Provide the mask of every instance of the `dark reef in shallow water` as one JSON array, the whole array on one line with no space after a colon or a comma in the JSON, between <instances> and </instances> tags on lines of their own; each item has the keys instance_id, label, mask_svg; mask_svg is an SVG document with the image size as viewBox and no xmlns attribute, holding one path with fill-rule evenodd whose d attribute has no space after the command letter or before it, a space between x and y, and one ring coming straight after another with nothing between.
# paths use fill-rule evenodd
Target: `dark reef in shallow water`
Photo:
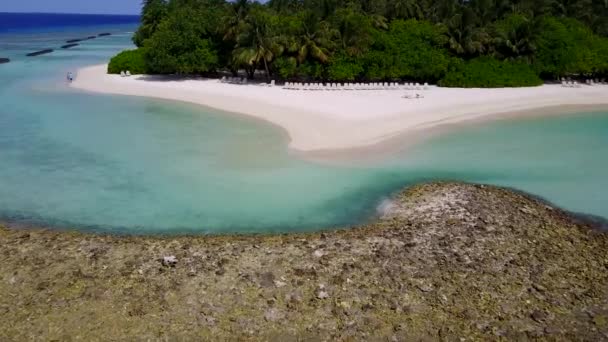
<instances>
[{"instance_id":1,"label":"dark reef in shallow water","mask_svg":"<svg viewBox=\"0 0 608 342\"><path fill-rule=\"evenodd\" d=\"M73 44L69 44L61 46L62 49L68 49L72 47L78 46L80 44L76 43L71 43Z\"/></svg>"},{"instance_id":2,"label":"dark reef in shallow water","mask_svg":"<svg viewBox=\"0 0 608 342\"><path fill-rule=\"evenodd\" d=\"M45 54L51 53L55 50L51 49L43 49L45 50L35 51L37 52L28 53L26 56L30 57L37 56Z\"/></svg>"},{"instance_id":3,"label":"dark reef in shallow water","mask_svg":"<svg viewBox=\"0 0 608 342\"><path fill-rule=\"evenodd\" d=\"M379 221L350 229L305 234L286 234L267 236L230 236L130 237L35 230L0 229L0 280L0 308L3 312L0 334L5 340L51 340L58 336L79 336L85 340L94 340L103 332L108 340L155 340L159 335L170 340L337 340L430 340L499 340L603 341L608 334L608 234L576 222L570 214L531 196L492 186L455 183L431 183L412 186L395 197Z\"/></svg>"},{"instance_id":4,"label":"dark reef in shallow water","mask_svg":"<svg viewBox=\"0 0 608 342\"><path fill-rule=\"evenodd\" d=\"M83 39L69 39L71 40L66 40L66 43L74 43L83 41Z\"/></svg>"},{"instance_id":5,"label":"dark reef in shallow water","mask_svg":"<svg viewBox=\"0 0 608 342\"><path fill-rule=\"evenodd\" d=\"M110 33L102 33L98 34L98 37L110 36L112 34Z\"/></svg>"},{"instance_id":6,"label":"dark reef in shallow water","mask_svg":"<svg viewBox=\"0 0 608 342\"><path fill-rule=\"evenodd\" d=\"M6 58L0 58L0 64L9 63L10 61L10 59Z\"/></svg>"}]
</instances>

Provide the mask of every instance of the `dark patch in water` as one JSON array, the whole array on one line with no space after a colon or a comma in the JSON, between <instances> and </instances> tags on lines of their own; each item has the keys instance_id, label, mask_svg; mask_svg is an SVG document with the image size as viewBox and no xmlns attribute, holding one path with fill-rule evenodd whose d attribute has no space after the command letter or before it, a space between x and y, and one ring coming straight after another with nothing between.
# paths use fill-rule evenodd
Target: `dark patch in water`
<instances>
[{"instance_id":1,"label":"dark patch in water","mask_svg":"<svg viewBox=\"0 0 608 342\"><path fill-rule=\"evenodd\" d=\"M98 34L98 37L110 36L112 34L110 33L102 33Z\"/></svg>"},{"instance_id":2,"label":"dark patch in water","mask_svg":"<svg viewBox=\"0 0 608 342\"><path fill-rule=\"evenodd\" d=\"M80 44L74 43L73 44L69 44L61 46L62 49L68 49L72 47L78 46Z\"/></svg>"},{"instance_id":3,"label":"dark patch in water","mask_svg":"<svg viewBox=\"0 0 608 342\"><path fill-rule=\"evenodd\" d=\"M28 53L26 56L30 57L37 56L45 54L51 53L55 50L51 49L43 49L45 50L35 51L37 52Z\"/></svg>"},{"instance_id":4,"label":"dark patch in water","mask_svg":"<svg viewBox=\"0 0 608 342\"><path fill-rule=\"evenodd\" d=\"M10 59L6 58L0 58L0 64L9 63L10 61Z\"/></svg>"}]
</instances>

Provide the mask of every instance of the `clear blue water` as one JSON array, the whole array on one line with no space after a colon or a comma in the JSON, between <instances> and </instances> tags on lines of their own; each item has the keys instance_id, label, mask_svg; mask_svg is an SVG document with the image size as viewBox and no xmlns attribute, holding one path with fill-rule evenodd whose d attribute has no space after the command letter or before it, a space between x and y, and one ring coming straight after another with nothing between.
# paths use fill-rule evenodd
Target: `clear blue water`
<instances>
[{"instance_id":1,"label":"clear blue water","mask_svg":"<svg viewBox=\"0 0 608 342\"><path fill-rule=\"evenodd\" d=\"M355 224L373 218L380 202L404 186L426 180L451 179L511 186L544 197L569 210L608 217L608 211L608 113L584 113L574 116L498 122L471 127L447 134L384 160L352 165L325 165L302 160L288 152L286 140L278 130L262 122L191 105L141 98L89 94L68 88L64 82L65 74L81 66L103 63L120 50L131 47L130 37L136 24L97 23L93 26L69 23L59 28L15 29L0 34L0 57L10 57L12 62L0 66L0 222L125 233L205 233L303 231ZM112 32L113 36L87 41L75 48L37 57L25 57L26 53L40 49L58 47L67 39L101 32Z\"/></svg>"},{"instance_id":2,"label":"clear blue water","mask_svg":"<svg viewBox=\"0 0 608 342\"><path fill-rule=\"evenodd\" d=\"M38 32L63 30L67 28L90 27L98 27L120 25L136 25L139 21L139 16L125 15L99 15L91 14L87 15L77 14L45 13L4 13L0 12L0 32L24 32L29 31Z\"/></svg>"}]
</instances>

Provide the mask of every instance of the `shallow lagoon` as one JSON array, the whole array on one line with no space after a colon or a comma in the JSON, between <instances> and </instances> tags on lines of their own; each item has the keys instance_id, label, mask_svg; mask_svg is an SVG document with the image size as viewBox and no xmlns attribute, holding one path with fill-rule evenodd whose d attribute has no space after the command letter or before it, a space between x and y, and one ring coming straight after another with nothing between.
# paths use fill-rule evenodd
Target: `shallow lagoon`
<instances>
[{"instance_id":1,"label":"shallow lagoon","mask_svg":"<svg viewBox=\"0 0 608 342\"><path fill-rule=\"evenodd\" d=\"M608 114L594 113L571 116L499 121L457 130L430 140L402 153L371 162L335 165L306 161L289 152L282 132L266 123L190 105L150 99L89 94L69 89L64 82L65 74L81 66L102 63L118 51L130 46L130 33L135 26L122 25L110 27L70 28L45 32L0 34L0 55L11 58L11 62L0 67L0 219L10 223L126 233L193 233L302 231L355 224L373 218L379 203L404 186L424 180L452 179L510 186L544 197L566 209L608 217ZM113 32L113 36L87 41L75 48L33 58L24 58L25 53L43 48L58 46L66 39L100 32Z\"/></svg>"}]
</instances>

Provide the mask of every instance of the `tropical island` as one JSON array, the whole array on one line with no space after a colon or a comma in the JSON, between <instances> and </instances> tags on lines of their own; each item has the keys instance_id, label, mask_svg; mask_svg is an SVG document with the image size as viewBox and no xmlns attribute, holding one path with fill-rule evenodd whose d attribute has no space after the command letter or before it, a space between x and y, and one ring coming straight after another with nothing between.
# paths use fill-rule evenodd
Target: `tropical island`
<instances>
[{"instance_id":1,"label":"tropical island","mask_svg":"<svg viewBox=\"0 0 608 342\"><path fill-rule=\"evenodd\" d=\"M545 80L554 81L562 77L606 77L608 72L608 6L602 1L582 2L542 1L431 1L385 0L376 1L298 0L272 0L263 4L246 0L231 2L219 0L186 1L146 0L143 5L141 26L133 38L139 49L122 53L114 58L108 67L111 74L126 70L140 74L213 75L223 71L230 71L236 76L240 69L250 78L328 82L380 82L401 81L426 82L448 87L508 87L541 85Z\"/></svg>"},{"instance_id":2,"label":"tropical island","mask_svg":"<svg viewBox=\"0 0 608 342\"><path fill-rule=\"evenodd\" d=\"M391 341L572 340L599 341L608 339L608 238L606 221L573 214L541 199L512 189L456 182L433 182L408 186L385 201L371 222L307 233L205 236L204 225L192 236L147 236L104 234L65 231L0 222L0 340L148 340ZM491 118L578 113L583 108L607 108L608 84L601 80L608 75L607 5L600 1L438 1L313 1L273 0L263 4L245 1L203 0L145 0L141 25L134 38L137 49L120 53L108 63L81 69L70 86L87 91L184 101L267 120L288 132L291 149L311 153L348 150L360 157L364 149L387 149L393 144L401 146L457 124ZM121 122L116 118L91 145L104 145ZM135 126L127 126L123 142L137 144ZM107 170L85 177L69 177L69 182L91 182ZM106 198L89 195L96 210L104 211ZM140 197L120 197L120 205L130 210ZM156 164L143 164L135 177L145 177ZM307 89L294 90L286 83L308 83ZM123 175L110 173L121 165L111 162L107 172L115 179ZM239 203L229 213L237 216L247 210ZM65 125L84 115L84 109L61 123ZM149 158L168 163L163 154L151 154ZM114 187L130 187L128 176ZM203 208L200 196L187 199ZM62 160L45 148L41 154ZM310 84L331 84L321 91ZM185 168L184 173L202 172L199 168ZM39 164L28 164L19 172L26 172ZM107 148L113 153L123 145Z\"/></svg>"},{"instance_id":3,"label":"tropical island","mask_svg":"<svg viewBox=\"0 0 608 342\"><path fill-rule=\"evenodd\" d=\"M81 69L72 87L95 92L150 97L195 103L227 112L249 115L269 122L285 130L293 150L318 155L386 148L415 142L447 127L466 122L518 116L553 115L607 107L608 103L608 43L605 5L595 3L585 7L585 14L569 3L558 8L535 1L496 6L482 2L409 3L405 1L383 1L371 3L355 1L270 1L264 4L248 1L173 1L151 0L144 2L141 25L132 39L139 48L119 53L108 64ZM270 88L253 85L277 85ZM127 72L134 77L122 77Z\"/></svg>"}]
</instances>

